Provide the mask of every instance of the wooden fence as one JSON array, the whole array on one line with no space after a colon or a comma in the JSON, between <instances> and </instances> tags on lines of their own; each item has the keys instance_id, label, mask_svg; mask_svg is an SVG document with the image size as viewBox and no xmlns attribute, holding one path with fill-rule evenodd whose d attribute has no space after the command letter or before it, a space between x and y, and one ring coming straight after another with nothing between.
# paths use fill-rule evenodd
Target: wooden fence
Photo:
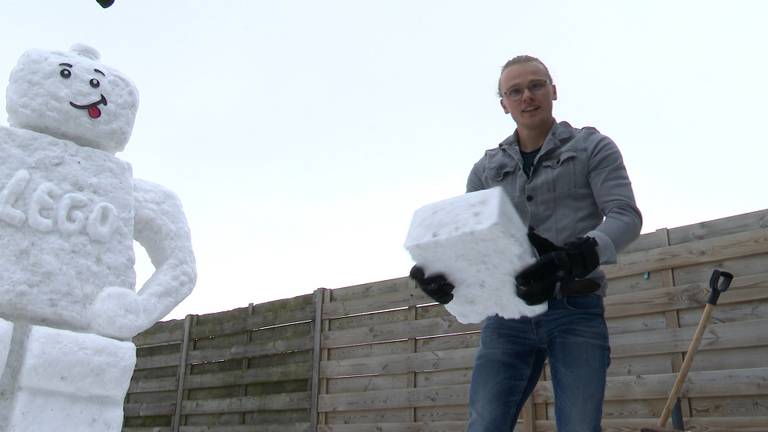
<instances>
[{"instance_id":1,"label":"wooden fence","mask_svg":"<svg viewBox=\"0 0 768 432\"><path fill-rule=\"evenodd\" d=\"M126 400L124 432L219 432L274 431L371 432L462 431L466 427L468 388L481 326L460 324L439 305L430 304L410 280L404 278L333 290L319 289L312 294L220 313L162 322L136 337L138 363ZM627 432L655 424L688 347L709 292L708 281L713 268L728 270L736 275L730 290L721 297L684 388L683 412L687 428L699 432L768 432L768 210L713 221L645 234L620 255L619 264L607 268L609 287L606 307L612 350L603 422L605 432ZM515 430L529 432L554 431L553 392L546 369Z\"/></svg>"}]
</instances>

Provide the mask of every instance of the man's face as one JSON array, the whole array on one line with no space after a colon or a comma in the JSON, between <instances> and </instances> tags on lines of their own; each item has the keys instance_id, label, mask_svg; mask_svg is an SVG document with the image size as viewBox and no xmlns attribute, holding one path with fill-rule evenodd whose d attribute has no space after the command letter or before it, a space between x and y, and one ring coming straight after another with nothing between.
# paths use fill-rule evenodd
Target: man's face
<instances>
[{"instance_id":1,"label":"man's face","mask_svg":"<svg viewBox=\"0 0 768 432\"><path fill-rule=\"evenodd\" d=\"M549 128L553 120L553 101L557 99L556 87L550 83L545 70L541 65L535 62L528 62L511 66L503 72L500 78L501 106L506 114L510 114L520 128L532 129L541 128Z\"/></svg>"}]
</instances>

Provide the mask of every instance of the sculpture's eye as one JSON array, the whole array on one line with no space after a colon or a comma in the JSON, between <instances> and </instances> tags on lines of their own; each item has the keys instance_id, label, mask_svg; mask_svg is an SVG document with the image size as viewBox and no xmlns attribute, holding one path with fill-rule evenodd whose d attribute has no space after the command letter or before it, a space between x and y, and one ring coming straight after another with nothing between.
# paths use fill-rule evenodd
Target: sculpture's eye
<instances>
[{"instance_id":1,"label":"sculpture's eye","mask_svg":"<svg viewBox=\"0 0 768 432\"><path fill-rule=\"evenodd\" d=\"M65 79L69 79L70 78L72 74L70 70L65 68L60 71L60 76Z\"/></svg>"},{"instance_id":2,"label":"sculpture's eye","mask_svg":"<svg viewBox=\"0 0 768 432\"><path fill-rule=\"evenodd\" d=\"M90 86L93 88L97 88L100 86L100 82L97 79L93 78L89 81Z\"/></svg>"}]
</instances>

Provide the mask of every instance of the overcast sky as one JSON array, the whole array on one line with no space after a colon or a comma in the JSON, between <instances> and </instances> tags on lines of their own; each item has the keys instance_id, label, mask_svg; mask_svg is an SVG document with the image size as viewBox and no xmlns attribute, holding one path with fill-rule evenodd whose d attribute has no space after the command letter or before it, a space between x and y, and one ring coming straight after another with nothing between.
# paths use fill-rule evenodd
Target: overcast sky
<instances>
[{"instance_id":1,"label":"overcast sky","mask_svg":"<svg viewBox=\"0 0 768 432\"><path fill-rule=\"evenodd\" d=\"M168 318L219 311L312 292L317 287L333 288L404 276L413 263L402 247L413 211L421 205L463 193L468 172L476 160L514 130L513 120L503 114L495 94L499 68L508 58L525 53L540 57L549 67L558 88L555 116L576 126L595 126L620 146L644 217L644 233L765 208L766 137L762 136L768 87L766 5L757 1L454 1L438 0L342 1L118 0L106 11L93 0L4 0L0 22L0 77L5 81L20 55L28 48L63 50L82 42L102 52L102 62L123 72L136 83L141 101L131 141L119 157L133 164L134 176L162 184L177 193L185 206L198 262L199 280L194 292ZM139 249L137 269L141 283L153 269ZM8 126L3 110L0 124Z\"/></svg>"}]
</instances>

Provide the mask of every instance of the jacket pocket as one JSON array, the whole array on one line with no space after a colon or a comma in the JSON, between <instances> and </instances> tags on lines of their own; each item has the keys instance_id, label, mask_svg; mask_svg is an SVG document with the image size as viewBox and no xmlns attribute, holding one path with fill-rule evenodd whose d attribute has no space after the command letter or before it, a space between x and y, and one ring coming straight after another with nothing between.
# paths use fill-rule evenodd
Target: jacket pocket
<instances>
[{"instance_id":1,"label":"jacket pocket","mask_svg":"<svg viewBox=\"0 0 768 432\"><path fill-rule=\"evenodd\" d=\"M502 162L494 164L488 166L487 171L487 175L489 184L494 185L501 184L504 180L517 171L517 165L513 163Z\"/></svg>"},{"instance_id":2,"label":"jacket pocket","mask_svg":"<svg viewBox=\"0 0 768 432\"><path fill-rule=\"evenodd\" d=\"M550 178L555 192L570 192L574 190L578 182L577 176L579 172L578 165L578 153L571 151L565 151L542 163L542 167Z\"/></svg>"}]
</instances>

